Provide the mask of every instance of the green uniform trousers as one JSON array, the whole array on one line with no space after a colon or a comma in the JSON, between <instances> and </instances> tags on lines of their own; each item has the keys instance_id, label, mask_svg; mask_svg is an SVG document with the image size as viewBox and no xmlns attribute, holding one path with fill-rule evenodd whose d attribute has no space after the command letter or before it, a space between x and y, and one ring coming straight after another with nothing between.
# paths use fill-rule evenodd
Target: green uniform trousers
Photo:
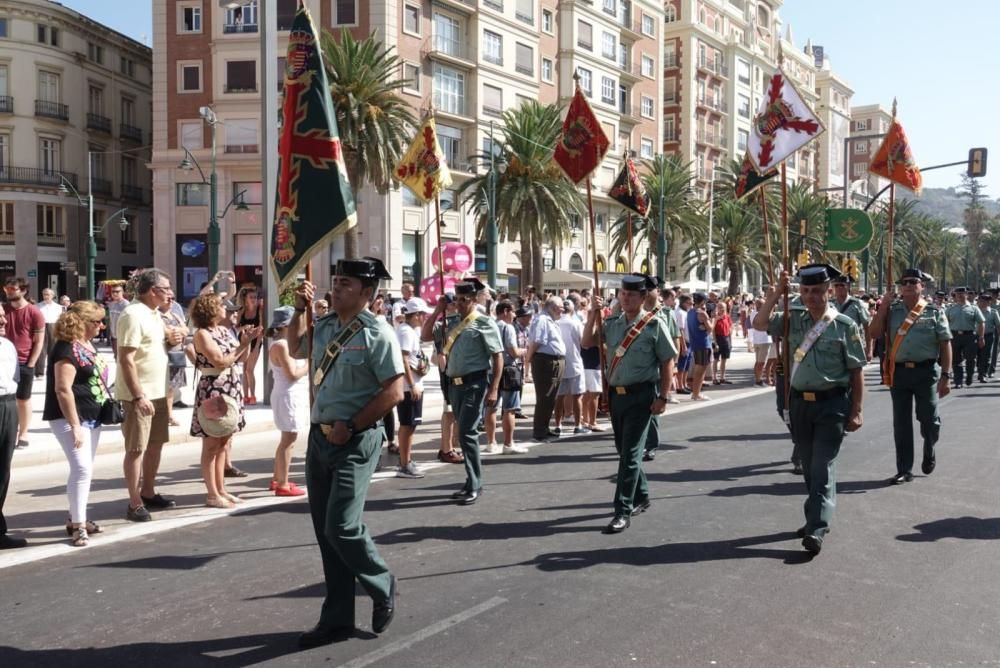
<instances>
[{"instance_id":1,"label":"green uniform trousers","mask_svg":"<svg viewBox=\"0 0 1000 668\"><path fill-rule=\"evenodd\" d=\"M462 385L451 384L449 391L450 402L454 415L457 433L457 438L464 456L464 463L467 479L463 488L467 491L479 490L482 486L482 470L477 427L480 419L489 382L485 373L481 379L463 383Z\"/></svg>"},{"instance_id":2,"label":"green uniform trousers","mask_svg":"<svg viewBox=\"0 0 1000 668\"><path fill-rule=\"evenodd\" d=\"M846 393L842 396L815 402L807 402L793 390L790 399L790 417L793 440L801 458L808 495L804 505L806 534L822 536L828 531L836 501L836 459L845 433L850 401Z\"/></svg>"},{"instance_id":3,"label":"green uniform trousers","mask_svg":"<svg viewBox=\"0 0 1000 668\"><path fill-rule=\"evenodd\" d=\"M368 488L379 458L384 433L381 427L369 429L354 436L344 446L335 446L327 441L317 424L310 428L305 470L309 504L315 533L320 548L327 591L321 610L320 624L325 627L353 627L355 622L355 579L375 601L380 604L389 598L390 574L362 520L362 513Z\"/></svg>"},{"instance_id":4,"label":"green uniform trousers","mask_svg":"<svg viewBox=\"0 0 1000 668\"><path fill-rule=\"evenodd\" d=\"M941 422L938 410L937 383L939 379L937 366L907 369L901 364L896 364L893 376L893 386L890 390L893 413L893 428L896 453L897 474L911 473L914 461L914 436L913 425L914 401L916 405L916 418L920 425L924 456L931 454L939 438Z\"/></svg>"},{"instance_id":5,"label":"green uniform trousers","mask_svg":"<svg viewBox=\"0 0 1000 668\"><path fill-rule=\"evenodd\" d=\"M653 452L657 450L659 445L659 416L652 416L650 420L650 424L644 448L645 452Z\"/></svg>"},{"instance_id":6,"label":"green uniform trousers","mask_svg":"<svg viewBox=\"0 0 1000 668\"><path fill-rule=\"evenodd\" d=\"M636 505L649 499L648 483L641 466L642 456L650 429L650 423L653 418L649 408L656 396L656 387L654 383L629 386L630 394L617 394L612 390L609 394L610 411L615 447L619 455L619 463L614 501L615 514L629 516Z\"/></svg>"},{"instance_id":7,"label":"green uniform trousers","mask_svg":"<svg viewBox=\"0 0 1000 668\"><path fill-rule=\"evenodd\" d=\"M951 342L953 359L953 381L955 385L972 385L976 360L978 352L978 339L976 333L957 334L953 334Z\"/></svg>"}]
</instances>

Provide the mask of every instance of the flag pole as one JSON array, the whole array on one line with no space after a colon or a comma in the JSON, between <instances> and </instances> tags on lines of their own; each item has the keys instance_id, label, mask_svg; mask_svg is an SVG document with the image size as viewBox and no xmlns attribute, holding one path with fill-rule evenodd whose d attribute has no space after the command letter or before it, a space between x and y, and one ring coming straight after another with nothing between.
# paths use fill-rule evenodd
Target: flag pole
<instances>
[{"instance_id":1,"label":"flag pole","mask_svg":"<svg viewBox=\"0 0 1000 668\"><path fill-rule=\"evenodd\" d=\"M893 280L893 275L892 271L894 247L894 207L895 181L890 180L888 214L888 249L886 261L886 278L887 284L891 285ZM895 123L897 112L897 101L894 97L892 108L892 123Z\"/></svg>"},{"instance_id":2,"label":"flag pole","mask_svg":"<svg viewBox=\"0 0 1000 668\"><path fill-rule=\"evenodd\" d=\"M628 248L629 255L628 258L628 265L629 271L631 271L634 254L633 253L633 241L632 218L632 214L630 210L627 213L627 226Z\"/></svg>"},{"instance_id":3,"label":"flag pole","mask_svg":"<svg viewBox=\"0 0 1000 668\"><path fill-rule=\"evenodd\" d=\"M594 296L600 295L600 288L596 242L596 228L593 210L591 180L589 175L586 180L587 200L592 256L592 261L594 284ZM598 346L602 381L602 400L607 403L607 379L605 371L606 367L606 353L604 348L603 321L597 329ZM632 215L629 214L629 222ZM631 265L631 256L629 261Z\"/></svg>"},{"instance_id":4,"label":"flag pole","mask_svg":"<svg viewBox=\"0 0 1000 668\"><path fill-rule=\"evenodd\" d=\"M764 190L767 184L762 184L759 189L762 219L766 253L768 266L768 280L770 285L774 285L774 275L772 253L771 243L767 215L767 211L766 200Z\"/></svg>"},{"instance_id":5,"label":"flag pole","mask_svg":"<svg viewBox=\"0 0 1000 668\"><path fill-rule=\"evenodd\" d=\"M442 226L441 219L440 196L439 192L435 194L435 216L437 235L438 267L438 273L440 289L440 293L443 297L445 293L445 287L443 271L443 266L444 262L442 246Z\"/></svg>"},{"instance_id":6,"label":"flag pole","mask_svg":"<svg viewBox=\"0 0 1000 668\"><path fill-rule=\"evenodd\" d=\"M790 350L788 343L790 329L789 296L789 291L786 287L783 297L783 332L781 344L782 348L783 397L784 417L786 424L790 424L790 385L791 381ZM787 209L787 183L785 162L781 162L781 173L782 187L781 191L782 211L783 259L784 269L790 276L791 272L789 233Z\"/></svg>"}]
</instances>

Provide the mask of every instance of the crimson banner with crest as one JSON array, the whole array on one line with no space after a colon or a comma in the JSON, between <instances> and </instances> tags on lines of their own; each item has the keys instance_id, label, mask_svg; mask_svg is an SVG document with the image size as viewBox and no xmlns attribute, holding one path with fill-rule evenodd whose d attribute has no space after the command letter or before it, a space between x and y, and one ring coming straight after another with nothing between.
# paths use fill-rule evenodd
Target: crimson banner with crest
<instances>
[{"instance_id":1,"label":"crimson banner with crest","mask_svg":"<svg viewBox=\"0 0 1000 668\"><path fill-rule=\"evenodd\" d=\"M578 85L563 124L561 136L558 140L553 157L573 184L578 184L595 170L603 159L609 147L610 143L593 111Z\"/></svg>"}]
</instances>

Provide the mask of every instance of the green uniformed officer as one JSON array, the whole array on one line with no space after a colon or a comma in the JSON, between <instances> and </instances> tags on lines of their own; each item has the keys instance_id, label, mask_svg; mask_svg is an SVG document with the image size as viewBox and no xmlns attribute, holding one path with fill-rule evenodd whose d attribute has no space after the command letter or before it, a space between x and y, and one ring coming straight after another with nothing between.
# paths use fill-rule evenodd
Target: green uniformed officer
<instances>
[{"instance_id":1,"label":"green uniformed officer","mask_svg":"<svg viewBox=\"0 0 1000 668\"><path fill-rule=\"evenodd\" d=\"M379 459L384 432L380 419L403 399L403 374L402 357L397 338L389 324L366 309L381 279L390 279L380 259L339 260L336 266L329 314L315 322L311 353L311 380L314 390L306 463L306 477L312 521L321 553L327 592L317 625L299 637L300 647L314 647L349 637L355 630L355 581L359 582L374 602L371 629L378 634L386 630L395 613L396 580L381 557L361 518L367 490ZM288 331L289 349L303 352L306 347L299 344L306 335L314 289L311 283L305 282L296 289L295 313Z\"/></svg>"},{"instance_id":2,"label":"green uniformed officer","mask_svg":"<svg viewBox=\"0 0 1000 668\"><path fill-rule=\"evenodd\" d=\"M670 289L664 287L665 283L662 278L658 277L654 279L660 291L658 295L657 290L649 290L643 304L643 308L647 311L654 311L664 322L672 340L679 352L679 343L680 335L673 309L675 293ZM644 448L643 461L654 461L659 444L659 417L655 417L650 420L650 428ZM669 404L670 398L669 391L667 395Z\"/></svg>"},{"instance_id":3,"label":"green uniformed officer","mask_svg":"<svg viewBox=\"0 0 1000 668\"><path fill-rule=\"evenodd\" d=\"M951 368L951 336L948 319L941 308L922 297L925 285L933 281L932 277L915 267L903 271L899 280L900 294L890 291L884 296L872 323L873 331L885 332L888 317L888 339L884 378L890 388L893 410L893 425L896 455L896 475L889 480L895 485L911 481L914 458L914 439L913 424L914 406L923 442L922 472L929 475L936 466L935 446L939 439L941 422L938 409L938 398L948 395L950 373L946 370Z\"/></svg>"},{"instance_id":4,"label":"green uniformed officer","mask_svg":"<svg viewBox=\"0 0 1000 668\"><path fill-rule=\"evenodd\" d=\"M862 424L862 405L864 393L863 370L865 355L859 330L853 320L837 311L829 304L828 297L831 282L840 272L826 264L812 264L799 268L801 309L790 309L787 344L792 352L790 369L786 370L790 380L789 414L793 439L801 456L808 496L805 505L805 524L799 531L804 549L818 555L828 530L835 505L836 489L835 463L845 432L858 430ZM779 296L788 289L789 279L787 272L782 272L777 289L769 289L765 302L753 321L754 328L778 336L782 336L785 313L772 313Z\"/></svg>"},{"instance_id":5,"label":"green uniformed officer","mask_svg":"<svg viewBox=\"0 0 1000 668\"><path fill-rule=\"evenodd\" d=\"M968 291L966 287L956 287L952 294L954 302L947 307L945 311L951 329L952 339L952 360L955 388L959 389L966 385L972 385L977 349L985 346L985 317L974 304L969 303L967 295ZM963 362L965 368L963 373Z\"/></svg>"},{"instance_id":6,"label":"green uniformed officer","mask_svg":"<svg viewBox=\"0 0 1000 668\"><path fill-rule=\"evenodd\" d=\"M477 428L485 402L489 408L495 405L503 367L502 348L498 327L493 320L476 309L476 296L486 286L474 277L455 284L456 305L459 322L449 330L442 352L447 358L446 374L449 379L449 400L453 411L457 439L462 449L467 478L462 488L450 496L461 505L473 505L482 493L482 471ZM438 318L447 306L447 299L441 296L432 318Z\"/></svg>"},{"instance_id":7,"label":"green uniformed officer","mask_svg":"<svg viewBox=\"0 0 1000 668\"><path fill-rule=\"evenodd\" d=\"M865 342L866 358L871 359L868 353L869 325L872 317L867 304L850 294L851 278L842 272L832 283L833 298L830 303L841 313L851 318L857 325Z\"/></svg>"},{"instance_id":8,"label":"green uniformed officer","mask_svg":"<svg viewBox=\"0 0 1000 668\"><path fill-rule=\"evenodd\" d=\"M987 383L987 376L992 376L990 369L990 362L1000 316L997 311L992 305L992 296L988 291L978 295L977 306L984 318L984 345L979 347L976 364L979 383Z\"/></svg>"},{"instance_id":9,"label":"green uniformed officer","mask_svg":"<svg viewBox=\"0 0 1000 668\"><path fill-rule=\"evenodd\" d=\"M604 323L604 342L608 351L606 372L609 386L609 403L616 450L620 456L614 502L614 518L605 529L605 533L620 533L630 526L630 517L648 509L650 505L648 483L640 465L652 418L664 412L677 350L665 324L655 313L647 313L642 307L647 291L655 289L655 280L643 275L623 276L619 299L622 313L609 317ZM590 347L598 344L603 300L595 295L582 340L582 347ZM634 327L645 322L641 329Z\"/></svg>"}]
</instances>

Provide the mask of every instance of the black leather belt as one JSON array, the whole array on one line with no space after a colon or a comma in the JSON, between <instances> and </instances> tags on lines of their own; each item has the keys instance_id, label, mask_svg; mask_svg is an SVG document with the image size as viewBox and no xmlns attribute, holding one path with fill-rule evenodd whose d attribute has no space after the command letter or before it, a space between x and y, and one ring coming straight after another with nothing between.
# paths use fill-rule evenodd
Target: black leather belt
<instances>
[{"instance_id":1,"label":"black leather belt","mask_svg":"<svg viewBox=\"0 0 1000 668\"><path fill-rule=\"evenodd\" d=\"M960 335L970 334L974 333L970 330L951 330L952 335Z\"/></svg>"},{"instance_id":2,"label":"black leather belt","mask_svg":"<svg viewBox=\"0 0 1000 668\"><path fill-rule=\"evenodd\" d=\"M489 370L484 369L478 371L472 372L463 376L453 377L450 378L452 384L456 386L461 386L465 384L487 378Z\"/></svg>"},{"instance_id":3,"label":"black leather belt","mask_svg":"<svg viewBox=\"0 0 1000 668\"><path fill-rule=\"evenodd\" d=\"M549 354L549 353L536 352L534 355L536 357L540 357L548 359L557 360L562 360L566 356Z\"/></svg>"},{"instance_id":4,"label":"black leather belt","mask_svg":"<svg viewBox=\"0 0 1000 668\"><path fill-rule=\"evenodd\" d=\"M642 392L650 392L652 383L646 383L639 383L622 386L609 386L609 393L620 395L625 395L636 394Z\"/></svg>"},{"instance_id":5,"label":"black leather belt","mask_svg":"<svg viewBox=\"0 0 1000 668\"><path fill-rule=\"evenodd\" d=\"M806 391L800 391L795 389L791 389L791 396L799 398L807 402L817 402L846 396L848 392L848 387L842 386L826 389L828 390Z\"/></svg>"},{"instance_id":6,"label":"black leather belt","mask_svg":"<svg viewBox=\"0 0 1000 668\"><path fill-rule=\"evenodd\" d=\"M937 363L937 359L927 359L929 360L917 361L897 361L894 365L898 368L923 368L934 367Z\"/></svg>"},{"instance_id":7,"label":"black leather belt","mask_svg":"<svg viewBox=\"0 0 1000 668\"><path fill-rule=\"evenodd\" d=\"M8 394L0 396L0 401L14 401L16 398L16 394L11 393L13 394Z\"/></svg>"}]
</instances>

